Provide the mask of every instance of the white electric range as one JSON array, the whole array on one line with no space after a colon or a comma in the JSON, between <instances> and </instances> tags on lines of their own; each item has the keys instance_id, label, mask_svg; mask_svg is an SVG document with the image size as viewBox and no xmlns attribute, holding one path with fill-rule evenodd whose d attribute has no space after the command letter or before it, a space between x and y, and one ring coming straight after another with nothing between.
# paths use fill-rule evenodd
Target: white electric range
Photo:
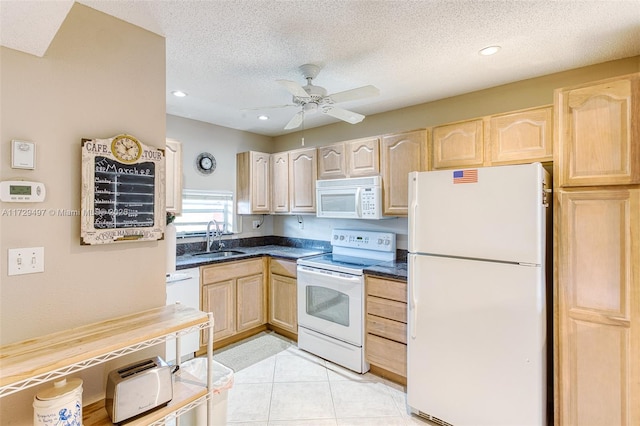
<instances>
[{"instance_id":1,"label":"white electric range","mask_svg":"<svg viewBox=\"0 0 640 426\"><path fill-rule=\"evenodd\" d=\"M396 238L395 233L354 230L334 229L331 236L332 253L299 259L297 263L298 317L298 347L340 365L360 373L368 372L369 366L364 357L364 304L365 300L364 271L367 267L394 260L396 256Z\"/></svg>"}]
</instances>

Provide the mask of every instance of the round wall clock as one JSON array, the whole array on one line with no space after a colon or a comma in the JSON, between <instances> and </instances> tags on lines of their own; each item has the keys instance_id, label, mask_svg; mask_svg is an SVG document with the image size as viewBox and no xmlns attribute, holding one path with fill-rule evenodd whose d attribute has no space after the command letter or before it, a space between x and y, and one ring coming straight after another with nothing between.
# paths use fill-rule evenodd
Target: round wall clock
<instances>
[{"instance_id":1,"label":"round wall clock","mask_svg":"<svg viewBox=\"0 0 640 426\"><path fill-rule=\"evenodd\" d=\"M111 151L118 161L125 163L133 163L137 161L142 154L142 147L139 141L131 135L119 135L114 138L111 144Z\"/></svg>"},{"instance_id":2,"label":"round wall clock","mask_svg":"<svg viewBox=\"0 0 640 426\"><path fill-rule=\"evenodd\" d=\"M202 152L204 153L199 154L196 160L196 167L199 172L206 175L211 174L215 170L216 166L216 162L215 157L211 154L206 152Z\"/></svg>"}]
</instances>

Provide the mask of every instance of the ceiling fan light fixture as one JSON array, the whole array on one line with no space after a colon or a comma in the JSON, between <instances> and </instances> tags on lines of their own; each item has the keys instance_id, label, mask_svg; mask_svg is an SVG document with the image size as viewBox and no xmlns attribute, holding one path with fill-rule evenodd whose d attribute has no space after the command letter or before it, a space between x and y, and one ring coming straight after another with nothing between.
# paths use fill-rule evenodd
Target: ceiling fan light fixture
<instances>
[{"instance_id":1,"label":"ceiling fan light fixture","mask_svg":"<svg viewBox=\"0 0 640 426\"><path fill-rule=\"evenodd\" d=\"M309 102L303 105L303 109L305 114L314 113L318 110L318 104L315 102Z\"/></svg>"},{"instance_id":2,"label":"ceiling fan light fixture","mask_svg":"<svg viewBox=\"0 0 640 426\"><path fill-rule=\"evenodd\" d=\"M501 46L495 45L491 46L488 46L482 49L477 52L482 56L490 56L496 54L501 48Z\"/></svg>"}]
</instances>

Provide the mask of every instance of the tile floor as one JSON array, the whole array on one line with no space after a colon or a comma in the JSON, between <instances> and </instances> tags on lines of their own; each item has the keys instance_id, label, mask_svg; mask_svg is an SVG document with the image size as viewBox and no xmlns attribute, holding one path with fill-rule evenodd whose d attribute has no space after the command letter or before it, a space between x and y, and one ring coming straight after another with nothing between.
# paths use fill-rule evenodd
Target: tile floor
<instances>
[{"instance_id":1,"label":"tile floor","mask_svg":"<svg viewBox=\"0 0 640 426\"><path fill-rule=\"evenodd\" d=\"M300 425L336 426L349 425L385 426L406 425L429 425L424 421L408 413L406 406L406 395L402 386L369 373L362 375L355 373L303 351L293 344L289 348L239 371L234 374L234 384L228 395L227 418L228 424L234 426L244 425L259 426Z\"/></svg>"}]
</instances>

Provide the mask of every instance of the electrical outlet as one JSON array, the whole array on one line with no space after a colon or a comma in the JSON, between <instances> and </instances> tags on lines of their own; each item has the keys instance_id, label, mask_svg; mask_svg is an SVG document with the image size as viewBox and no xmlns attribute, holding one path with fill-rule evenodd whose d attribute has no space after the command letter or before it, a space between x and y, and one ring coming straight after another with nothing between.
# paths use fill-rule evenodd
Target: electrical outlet
<instances>
[{"instance_id":1,"label":"electrical outlet","mask_svg":"<svg viewBox=\"0 0 640 426\"><path fill-rule=\"evenodd\" d=\"M254 220L252 223L253 229L255 229L259 228L260 224L260 221L258 220Z\"/></svg>"},{"instance_id":2,"label":"electrical outlet","mask_svg":"<svg viewBox=\"0 0 640 426\"><path fill-rule=\"evenodd\" d=\"M8 276L35 273L44 272L44 247L32 247L30 248L8 249Z\"/></svg>"}]
</instances>

